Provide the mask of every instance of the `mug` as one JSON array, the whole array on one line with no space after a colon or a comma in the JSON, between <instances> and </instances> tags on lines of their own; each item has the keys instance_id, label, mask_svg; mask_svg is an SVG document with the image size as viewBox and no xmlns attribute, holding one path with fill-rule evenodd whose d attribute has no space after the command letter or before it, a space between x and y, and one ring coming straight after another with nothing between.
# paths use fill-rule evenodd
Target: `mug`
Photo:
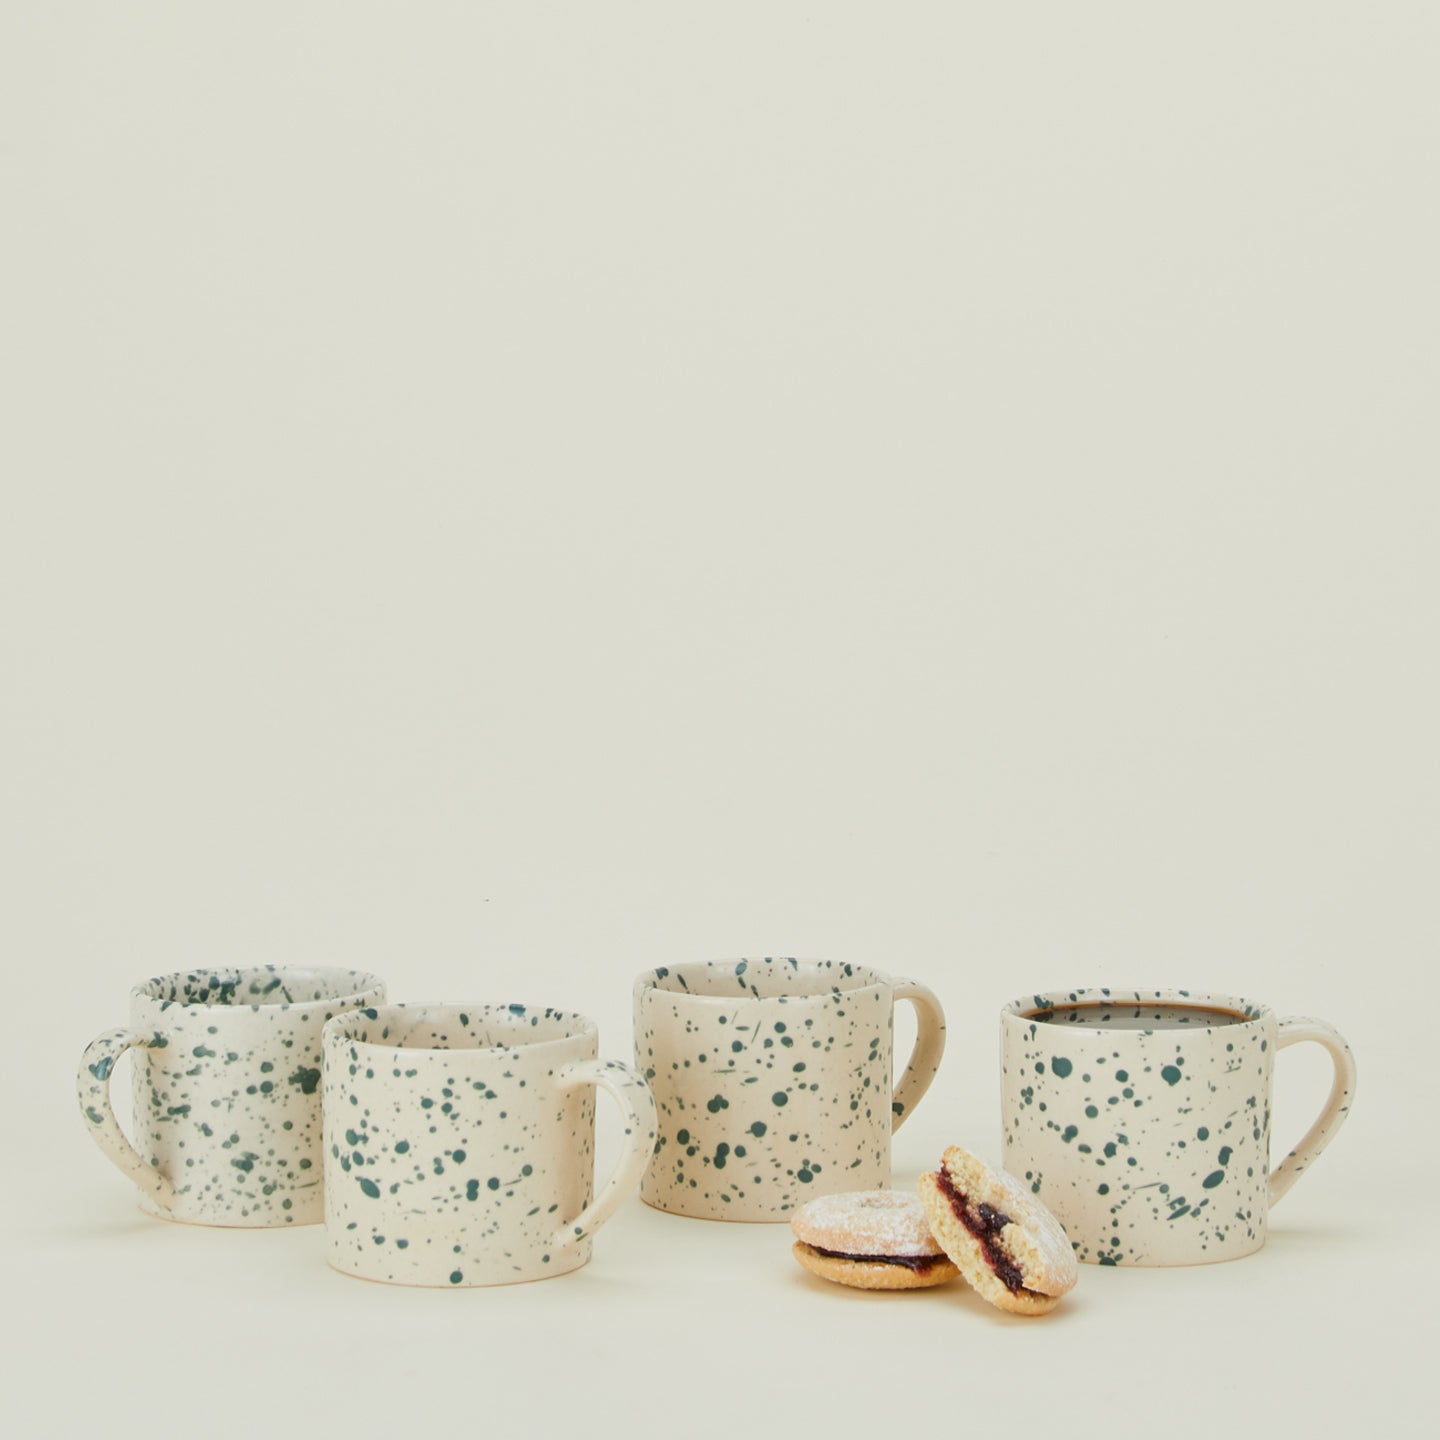
<instances>
[{"instance_id":1,"label":"mug","mask_svg":"<svg viewBox=\"0 0 1440 1440\"><path fill-rule=\"evenodd\" d=\"M636 1063L652 1086L659 1112L660 1136L655 1159L641 1184L642 1200L661 1211L705 1219L775 1222L819 1194L888 1187L891 1139L928 1089L940 1064L946 1036L942 1007L932 991L909 979L891 979L869 968L834 961L768 958L661 967L638 977L634 991ZM919 1025L914 1050L893 1096L893 1006L898 999L915 1004Z\"/></svg>"},{"instance_id":2,"label":"mug","mask_svg":"<svg viewBox=\"0 0 1440 1440\"><path fill-rule=\"evenodd\" d=\"M591 1259L591 1237L635 1188L655 1146L655 1108L645 1081L626 1064L599 1060L595 1022L577 1014L522 1005L404 1004L337 1016L324 1031L325 1220L329 1263L348 1275L395 1284L444 1287L492 1286L546 1278L578 1269ZM609 1091L621 1109L625 1126L621 1159L593 1202L594 1086Z\"/></svg>"},{"instance_id":3,"label":"mug","mask_svg":"<svg viewBox=\"0 0 1440 1440\"><path fill-rule=\"evenodd\" d=\"M1267 1006L1231 996L1179 990L1090 989L1029 996L1006 1005L1001 1016L1002 1110L1006 1169L1027 1183L1065 1227L1079 1260L1104 1265L1167 1266L1209 1263L1243 1257L1264 1245L1269 1211L1325 1148L1347 1116L1356 1086L1356 1066L1347 1044L1331 1025L1309 1018L1277 1018ZM1325 1046L1334 1064L1334 1085L1319 1119L1273 1173L1269 1165L1272 1070L1276 1051L1308 1039Z\"/></svg>"},{"instance_id":4,"label":"mug","mask_svg":"<svg viewBox=\"0 0 1440 1440\"><path fill-rule=\"evenodd\" d=\"M265 967L198 970L155 977L131 991L131 1025L100 1035L84 1052L76 1078L81 1111L99 1148L141 1188L141 1208L152 1215L188 1223L248 1228L313 1223L321 1221L320 1044L323 1024L343 1010L383 1000L385 986L374 975L335 967ZM132 1074L134 1145L126 1139L109 1104L109 1081L116 1060L131 1047L138 1047Z\"/></svg>"}]
</instances>

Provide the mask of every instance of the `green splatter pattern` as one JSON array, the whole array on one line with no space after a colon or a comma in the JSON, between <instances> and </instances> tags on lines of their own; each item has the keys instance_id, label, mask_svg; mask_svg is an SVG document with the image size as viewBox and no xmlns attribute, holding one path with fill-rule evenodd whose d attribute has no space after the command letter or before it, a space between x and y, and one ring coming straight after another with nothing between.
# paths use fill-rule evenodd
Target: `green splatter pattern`
<instances>
[{"instance_id":1,"label":"green splatter pattern","mask_svg":"<svg viewBox=\"0 0 1440 1440\"><path fill-rule=\"evenodd\" d=\"M77 1075L78 1098L91 1135L107 1155L140 1188L142 1209L172 1220L249 1228L314 1223L322 1219L320 1075L321 1032L326 1021L350 1008L383 1000L384 986L375 976L336 967L264 967L196 970L154 978L131 992L131 1025L99 1037L84 1053ZM109 1106L109 1086L115 1062L127 1049L132 1051L133 1128L131 1138L122 1133Z\"/></svg>"},{"instance_id":2,"label":"green splatter pattern","mask_svg":"<svg viewBox=\"0 0 1440 1440\"><path fill-rule=\"evenodd\" d=\"M932 1081L944 1048L944 1024L938 1000L922 987L850 964L779 957L665 967L640 976L634 991L636 1064L650 1081L660 1115L658 1150L640 1191L648 1204L671 1213L736 1221L779 1221L819 1193L883 1188L889 1185L891 1137ZM922 1019L915 1057L892 1095L894 1000L913 996Z\"/></svg>"},{"instance_id":3,"label":"green splatter pattern","mask_svg":"<svg viewBox=\"0 0 1440 1440\"><path fill-rule=\"evenodd\" d=\"M1267 1010L1244 1002L1177 991L1127 992L1098 990L1029 997L1006 1008L1002 1020L1002 1115L1005 1137L1005 1168L1025 1180L1065 1226L1080 1260L1109 1265L1184 1264L1232 1258L1260 1248L1266 1231L1271 1077L1277 1022ZM1207 1017L1194 1007L1228 1006L1229 1015Z\"/></svg>"},{"instance_id":4,"label":"green splatter pattern","mask_svg":"<svg viewBox=\"0 0 1440 1440\"><path fill-rule=\"evenodd\" d=\"M345 1273L388 1283L455 1288L497 1285L565 1274L589 1261L593 1232L636 1185L656 1146L654 1106L644 1080L626 1065L600 1060L594 1022L569 1013L517 1004L476 1006L397 1005L343 1016L325 1030L323 1067L326 1234L330 1264ZM625 1115L625 1148L618 1169L592 1208L595 1083L611 1091Z\"/></svg>"}]
</instances>

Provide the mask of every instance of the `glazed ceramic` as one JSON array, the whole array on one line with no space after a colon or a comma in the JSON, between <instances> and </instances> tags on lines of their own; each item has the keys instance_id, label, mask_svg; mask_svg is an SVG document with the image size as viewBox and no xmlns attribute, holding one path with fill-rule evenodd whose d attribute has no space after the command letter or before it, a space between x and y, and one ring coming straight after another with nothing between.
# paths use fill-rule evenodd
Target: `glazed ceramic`
<instances>
[{"instance_id":1,"label":"glazed ceramic","mask_svg":"<svg viewBox=\"0 0 1440 1440\"><path fill-rule=\"evenodd\" d=\"M775 1223L818 1194L888 1187L892 1137L930 1086L942 1058L945 1034L942 1006L932 992L913 981L889 978L873 970L835 961L768 958L662 967L639 977L634 990L636 1062L650 1083L658 1105L660 1136L656 1156L641 1186L642 1199L662 1211L708 1219ZM893 1096L893 1007L898 999L915 1004L919 1025L914 1051Z\"/></svg>"},{"instance_id":2,"label":"glazed ceramic","mask_svg":"<svg viewBox=\"0 0 1440 1440\"><path fill-rule=\"evenodd\" d=\"M1268 1212L1327 1145L1347 1116L1356 1086L1356 1066L1345 1040L1326 1022L1305 1018L1278 1019L1268 1007L1236 997L1177 990L1097 989L1034 994L1009 1004L1002 1012L1002 1113L1005 1169L1024 1180L1062 1222L1081 1261L1107 1265L1176 1266L1235 1259L1258 1250L1266 1239ZM1307 1039L1325 1046L1335 1066L1332 1091L1318 1121L1272 1173L1269 1164L1272 1070L1277 1051ZM1156 1029L1156 1006L1200 1007L1230 1017L1229 1023L1195 1023Z\"/></svg>"},{"instance_id":3,"label":"glazed ceramic","mask_svg":"<svg viewBox=\"0 0 1440 1440\"><path fill-rule=\"evenodd\" d=\"M451 1288L498 1285L560 1276L589 1262L593 1235L636 1187L655 1144L655 1108L645 1081L626 1064L599 1060L596 1025L579 1014L523 1006L425 1005L365 1009L333 1020L324 1033L324 1106L327 1244L330 1264L347 1274L388 1283ZM594 1086L610 1092L625 1120L622 1157L593 1203Z\"/></svg>"},{"instance_id":4,"label":"glazed ceramic","mask_svg":"<svg viewBox=\"0 0 1440 1440\"><path fill-rule=\"evenodd\" d=\"M383 1000L384 984L373 975L333 967L207 969L156 977L131 992L131 1024L98 1037L83 1054L76 1081L80 1105L92 1137L108 1157L140 1187L142 1209L164 1218L196 1224L255 1227L316 1223L323 1217L321 1188L320 1039L324 1023L343 1010ZM115 1061L133 1046L134 1144L127 1140L110 1108L109 1085Z\"/></svg>"}]
</instances>

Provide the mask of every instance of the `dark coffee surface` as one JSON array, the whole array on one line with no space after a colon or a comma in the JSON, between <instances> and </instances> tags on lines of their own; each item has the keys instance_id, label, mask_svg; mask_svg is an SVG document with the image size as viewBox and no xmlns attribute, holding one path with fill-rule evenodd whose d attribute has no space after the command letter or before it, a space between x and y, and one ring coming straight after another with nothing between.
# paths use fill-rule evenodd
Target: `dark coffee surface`
<instances>
[{"instance_id":1,"label":"dark coffee surface","mask_svg":"<svg viewBox=\"0 0 1440 1440\"><path fill-rule=\"evenodd\" d=\"M1195 1006L1163 1004L1102 1005L1088 1004L1032 1012L1023 1018L1040 1023L1059 1025L1069 1024L1118 1030L1149 1030L1194 1029L1246 1023L1249 1017L1233 1011Z\"/></svg>"}]
</instances>

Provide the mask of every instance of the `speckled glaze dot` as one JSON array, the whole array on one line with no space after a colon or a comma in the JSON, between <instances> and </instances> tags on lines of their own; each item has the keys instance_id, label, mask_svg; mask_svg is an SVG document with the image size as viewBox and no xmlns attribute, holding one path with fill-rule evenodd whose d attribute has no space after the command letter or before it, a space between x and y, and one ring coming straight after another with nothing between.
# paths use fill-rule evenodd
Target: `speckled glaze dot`
<instances>
[{"instance_id":1,"label":"speckled glaze dot","mask_svg":"<svg viewBox=\"0 0 1440 1440\"><path fill-rule=\"evenodd\" d=\"M347 1010L382 1002L385 988L376 976L337 967L268 967L207 969L156 977L131 991L131 1025L96 1038L81 1057L76 1089L86 1126L103 1152L140 1187L142 1209L169 1220L218 1226L263 1227L317 1223L323 1218L321 1124L321 1032L326 1021ZM132 1046L134 1144L124 1136L111 1109L108 1086L115 1062Z\"/></svg>"},{"instance_id":2,"label":"speckled glaze dot","mask_svg":"<svg viewBox=\"0 0 1440 1440\"><path fill-rule=\"evenodd\" d=\"M1180 990L1087 989L1024 996L1003 1008L1001 1019L1002 1107L1006 1170L1023 1179L1063 1224L1080 1261L1105 1265L1163 1266L1201 1264L1238 1258L1258 1250L1266 1239L1268 1212L1329 1142L1348 1114L1356 1083L1355 1062L1343 1038L1325 1022L1299 1018L1277 1019L1268 1007L1235 997ZM1333 1090L1316 1124L1272 1174L1268 1167L1273 1063L1277 1050L1310 1039L1326 1047L1336 1067Z\"/></svg>"},{"instance_id":3,"label":"speckled glaze dot","mask_svg":"<svg viewBox=\"0 0 1440 1440\"><path fill-rule=\"evenodd\" d=\"M645 1081L626 1064L599 1060L596 1026L582 1015L523 1005L420 1005L361 1010L335 1020L324 1033L325 1220L329 1262L343 1273L388 1283L457 1289L550 1278L582 1267L591 1257L591 1237L636 1187L655 1147L655 1107ZM596 1086L612 1094L624 1118L622 1158L592 1204Z\"/></svg>"},{"instance_id":4,"label":"speckled glaze dot","mask_svg":"<svg viewBox=\"0 0 1440 1440\"><path fill-rule=\"evenodd\" d=\"M634 992L636 1061L656 1096L660 1132L656 1155L640 1189L646 1203L670 1213L716 1220L780 1222L817 1195L888 1187L892 1137L930 1086L944 1053L945 1025L940 1002L925 986L841 961L765 958L662 967L638 977ZM919 1023L914 1053L893 1095L893 1007L898 999L915 1004Z\"/></svg>"}]
</instances>

